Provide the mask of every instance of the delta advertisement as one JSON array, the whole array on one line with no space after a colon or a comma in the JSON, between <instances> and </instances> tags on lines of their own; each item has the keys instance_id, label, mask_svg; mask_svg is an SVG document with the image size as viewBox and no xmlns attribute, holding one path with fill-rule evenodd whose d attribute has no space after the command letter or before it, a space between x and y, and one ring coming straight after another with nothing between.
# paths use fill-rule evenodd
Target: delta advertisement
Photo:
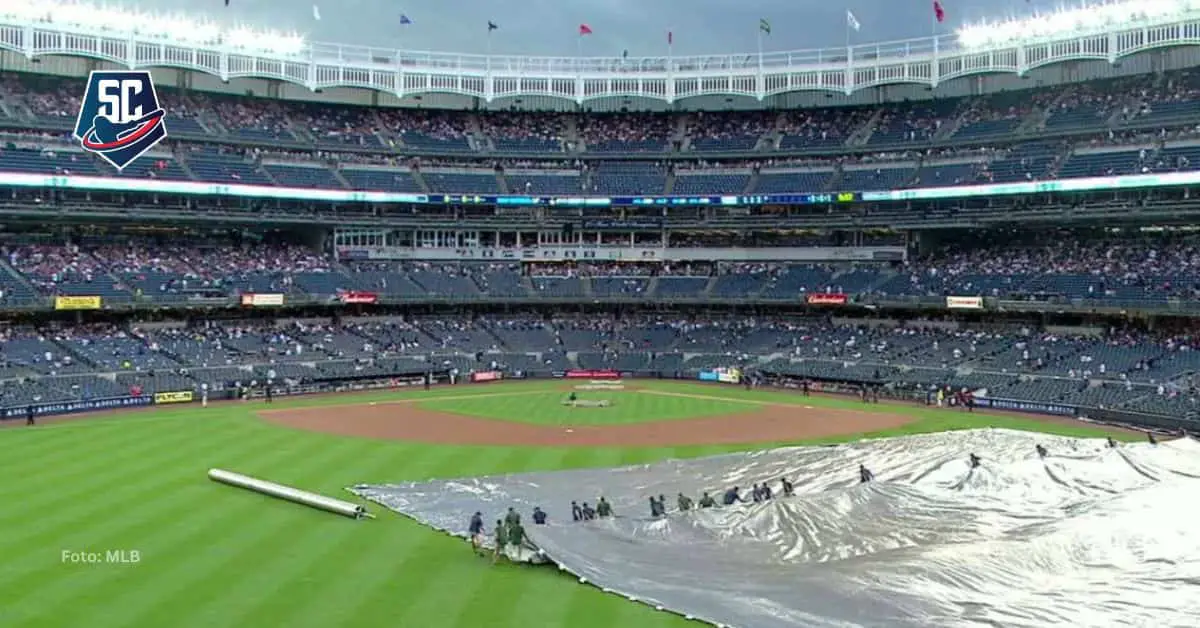
<instances>
[{"instance_id":1,"label":"delta advertisement","mask_svg":"<svg viewBox=\"0 0 1200 628\"><path fill-rule=\"evenodd\" d=\"M345 304L374 304L378 302L378 295L372 292L354 291L343 291L338 294L338 302Z\"/></svg>"},{"instance_id":2,"label":"delta advertisement","mask_svg":"<svg viewBox=\"0 0 1200 628\"><path fill-rule=\"evenodd\" d=\"M837 293L816 293L808 295L806 300L809 305L844 305L848 303L849 299L848 295Z\"/></svg>"},{"instance_id":3,"label":"delta advertisement","mask_svg":"<svg viewBox=\"0 0 1200 628\"><path fill-rule=\"evenodd\" d=\"M106 410L147 406L151 405L154 401L153 397L147 396L127 396L123 397L83 400L67 402L33 404L33 413L36 417L80 413ZM3 419L26 418L27 406L18 406L3 408Z\"/></svg>"},{"instance_id":4,"label":"delta advertisement","mask_svg":"<svg viewBox=\"0 0 1200 628\"><path fill-rule=\"evenodd\" d=\"M241 305L245 307L284 306L284 294L267 294L245 293L241 295Z\"/></svg>"},{"instance_id":5,"label":"delta advertisement","mask_svg":"<svg viewBox=\"0 0 1200 628\"><path fill-rule=\"evenodd\" d=\"M563 373L563 377L570 379L622 379L621 372L613 370L574 370Z\"/></svg>"},{"instance_id":6,"label":"delta advertisement","mask_svg":"<svg viewBox=\"0 0 1200 628\"><path fill-rule=\"evenodd\" d=\"M717 369L700 371L697 378L701 381L705 381L725 383L740 384L742 376L740 369L722 367Z\"/></svg>"},{"instance_id":7,"label":"delta advertisement","mask_svg":"<svg viewBox=\"0 0 1200 628\"><path fill-rule=\"evenodd\" d=\"M501 380L503 377L503 373L499 371L483 371L479 372L474 372L470 374L470 381L474 383L497 381Z\"/></svg>"}]
</instances>

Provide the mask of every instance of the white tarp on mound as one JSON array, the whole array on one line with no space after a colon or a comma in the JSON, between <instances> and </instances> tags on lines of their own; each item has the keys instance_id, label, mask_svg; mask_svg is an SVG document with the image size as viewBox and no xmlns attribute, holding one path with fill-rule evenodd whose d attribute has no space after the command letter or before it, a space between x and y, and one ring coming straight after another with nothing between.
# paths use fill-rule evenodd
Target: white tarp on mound
<instances>
[{"instance_id":1,"label":"white tarp on mound","mask_svg":"<svg viewBox=\"0 0 1200 628\"><path fill-rule=\"evenodd\" d=\"M790 448L621 468L550 472L355 488L356 493L437 528L463 535L470 513L481 510L490 526L511 504L526 518L535 505L549 512L552 526L526 525L533 541L550 559L598 586L706 621L740 627L889 626L1193 626L1200 615L1200 537L1195 523L1200 511L1200 443L1188 439L1156 445L1137 443L1106 450L1104 440L1078 440L999 430L979 430L860 442L843 446ZM649 520L647 496L664 494L672 508L680 490L696 498L704 490L718 498L728 488L770 480L778 497L780 476L795 480L798 495L755 504L671 514L664 519ZM592 502L601 494L613 502L618 518L577 524L570 521L569 501ZM876 482L858 485L859 463L875 472ZM972 471L966 461L972 451L984 460ZM1044 461L1034 451L1039 442L1051 451Z\"/></svg>"}]
</instances>

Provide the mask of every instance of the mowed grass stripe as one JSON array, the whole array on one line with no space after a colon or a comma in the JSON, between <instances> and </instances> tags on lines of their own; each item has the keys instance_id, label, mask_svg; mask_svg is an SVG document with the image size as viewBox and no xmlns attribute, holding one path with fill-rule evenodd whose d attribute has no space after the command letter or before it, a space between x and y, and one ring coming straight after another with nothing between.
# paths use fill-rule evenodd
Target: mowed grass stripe
<instances>
[{"instance_id":1,"label":"mowed grass stripe","mask_svg":"<svg viewBox=\"0 0 1200 628\"><path fill-rule=\"evenodd\" d=\"M50 615L40 617L35 626L63 626L96 625L92 609L87 605L72 605L67 603L82 590L105 594L102 603L115 613L105 621L125 626L131 609L113 606L115 597L128 594L132 599L153 603L162 590L175 587L186 589L189 581L186 576L201 572L205 564L231 550L220 542L224 538L241 538L231 532L239 521L261 520L265 497L246 493L240 503L214 504L174 498L170 495L143 492L127 503L118 503L110 514L120 513L119 517L105 517L99 512L94 513L108 527L107 534L86 536L86 548L109 549L140 549L143 561L136 565L109 565L86 567L55 564L47 574L30 573L30 581L41 583L21 602ZM130 524L144 520L151 520L161 525L156 534L137 538L121 536ZM109 589L107 575L123 569L128 571L128 577L137 583ZM185 469L179 469L170 481L208 483L201 469L193 481ZM286 451L273 453L269 449L261 455L302 460L309 452ZM244 554L258 539L252 536L248 546L240 549ZM249 454L255 443L245 443ZM95 500L103 506L105 500Z\"/></svg>"},{"instance_id":2,"label":"mowed grass stripe","mask_svg":"<svg viewBox=\"0 0 1200 628\"><path fill-rule=\"evenodd\" d=\"M174 625L178 618L178 609L187 608L196 614L203 614L204 602L221 597L221 593L232 593L226 604L237 604L237 594L252 594L236 584L233 573L242 578L255 574L268 551L269 544L311 527L344 522L330 521L320 513L303 507L204 479L209 493L205 509L196 509L157 536L144 540L147 547L140 587L114 590L109 605L120 610L122 621L132 626ZM286 466L314 464L337 458L342 453L337 446L295 447L260 453L264 457ZM248 443L243 455L260 456L253 443ZM255 525L243 525L243 521L253 521Z\"/></svg>"},{"instance_id":3,"label":"mowed grass stripe","mask_svg":"<svg viewBox=\"0 0 1200 628\"><path fill-rule=\"evenodd\" d=\"M314 626L325 625L336 618L327 616L318 620L317 616L327 604L316 604L318 597L300 597L289 600L286 594L280 597L275 606L260 606L254 613L238 618L237 625L264 625L271 622L288 626L310 625ZM422 465L434 473L449 467L455 467L464 462L475 453L446 447L435 455L423 457ZM333 586L343 578L335 569L314 577L319 572L318 563L314 562L304 577L315 590L329 596L328 587ZM337 549L340 556L331 552L324 554L320 559L336 565L346 563L346 545L340 545ZM368 523L358 534L375 536L381 529L379 520ZM376 545L373 551L366 546L359 548L366 552L380 552L391 555L387 548ZM343 600L339 605L343 614L351 608ZM363 582L358 578L352 578L350 583L361 587ZM379 583L384 587L388 587L390 583ZM393 596L392 603L398 601ZM350 539L347 535L342 541ZM392 513L383 513L384 517ZM286 579L279 573L281 579Z\"/></svg>"},{"instance_id":4,"label":"mowed grass stripe","mask_svg":"<svg viewBox=\"0 0 1200 628\"><path fill-rule=\"evenodd\" d=\"M46 433L41 441L57 448L58 454L48 455L27 449L21 444L0 449L4 456L13 466L10 477L18 480L0 485L0 497L5 501L21 494L23 507L37 511L45 511L57 502L78 500L83 494L93 494L112 479L106 472L127 461L136 462L148 459L158 459L160 455L196 441L196 435L188 431L176 430L141 431L131 428L127 430L99 432L94 433L92 438L62 441L56 433ZM217 430L200 435L200 439L219 438L226 442L232 441L236 436ZM0 513L0 526L4 525L6 517ZM102 462L106 468L94 468ZM25 499L34 496L30 502Z\"/></svg>"},{"instance_id":5,"label":"mowed grass stripe","mask_svg":"<svg viewBox=\"0 0 1200 628\"><path fill-rule=\"evenodd\" d=\"M379 512L379 519L345 529L346 534L339 534L337 552L327 553L308 567L310 579L278 591L275 597L263 602L272 605L281 604L288 619L269 617L270 624L301 628L308 626L327 627L341 624L348 613L352 615L366 597L383 591L392 595L379 597L386 603L395 604L405 595L393 586L394 582L389 577L394 564L401 561L413 545L440 536L396 514L371 504L370 509ZM455 456L455 449L412 446L379 448L364 459L363 476L367 479L389 474L389 470L402 473L420 473L421 467L438 467ZM207 623L185 623L176 628L209 628ZM269 616L269 608L258 608L256 614Z\"/></svg>"},{"instance_id":6,"label":"mowed grass stripe","mask_svg":"<svg viewBox=\"0 0 1200 628\"><path fill-rule=\"evenodd\" d=\"M372 579L369 587L357 595L358 607L345 606L339 623L357 626L389 624L404 626L447 626L456 607L464 602L464 591L474 588L473 580L483 575L484 559L473 556L464 542L442 534L431 534L427 530L412 537L413 542L401 556L393 557L396 562L381 567L379 579ZM529 454L529 450L510 448L460 448L439 459L439 465L427 465L414 472L445 476L457 475L464 466L486 465L504 469L519 469ZM406 521L403 525L408 529L422 529L416 522ZM463 526L469 513L464 513Z\"/></svg>"},{"instance_id":7,"label":"mowed grass stripe","mask_svg":"<svg viewBox=\"0 0 1200 628\"><path fill-rule=\"evenodd\" d=\"M509 626L528 625L521 622L519 617L523 605L534 604L553 605L556 600L519 573L513 573L509 565L498 566L494 569L489 565L479 565L466 571L474 572L467 577L461 576L454 581L461 584L459 607L456 613L449 617L446 625L464 628L494 625ZM544 449L524 452L521 458L513 461L522 471L559 468L565 455L562 450ZM502 502L480 510L487 516L488 530L493 531L495 519L499 518L505 506ZM522 521L527 528L533 527L531 512L521 512ZM543 508L562 511L562 507L557 505L543 504ZM511 565L519 568L524 566Z\"/></svg>"},{"instance_id":8,"label":"mowed grass stripe","mask_svg":"<svg viewBox=\"0 0 1200 628\"><path fill-rule=\"evenodd\" d=\"M269 521L273 533L233 563L212 571L208 577L197 583L189 594L202 600L196 607L197 615L210 616L213 606L219 606L223 621L233 626L292 625L263 617L264 612L285 612L296 605L294 600L280 605L280 591L317 593L308 584L329 576L313 571L313 564L342 549L342 545L351 534L362 534L366 522L357 522L335 515L280 502L295 511L305 511L305 516L281 511ZM341 468L361 458L363 445L350 441L322 444L300 463L291 465L287 484L306 489L320 482L330 468ZM224 572L238 571L244 574L234 586ZM144 613L154 615L162 613L150 606ZM141 625L152 625L143 620Z\"/></svg>"},{"instance_id":9,"label":"mowed grass stripe","mask_svg":"<svg viewBox=\"0 0 1200 628\"><path fill-rule=\"evenodd\" d=\"M29 513L37 513L35 526L27 526L0 537L0 549L16 564L21 555L47 545L61 549L64 545L73 543L86 545L97 539L85 536L93 533L98 522L123 521L141 504L171 498L167 489L177 468L177 461L189 451L222 450L237 445L237 434L220 434L204 440L188 440L187 436L162 432L154 435L144 434L143 446L117 461L81 457L59 475L71 477L72 481L46 485L35 479L26 486L26 493L19 498L23 507L0 517L0 526L8 527L10 523L31 519ZM200 470L194 482L207 481ZM120 468L119 476L113 472Z\"/></svg>"}]
</instances>

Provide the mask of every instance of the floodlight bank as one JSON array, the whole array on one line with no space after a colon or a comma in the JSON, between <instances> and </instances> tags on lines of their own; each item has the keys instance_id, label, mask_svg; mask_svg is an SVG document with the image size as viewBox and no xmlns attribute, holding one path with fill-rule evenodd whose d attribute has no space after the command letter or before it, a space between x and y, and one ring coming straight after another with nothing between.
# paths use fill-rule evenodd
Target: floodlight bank
<instances>
[{"instance_id":1,"label":"floodlight bank","mask_svg":"<svg viewBox=\"0 0 1200 628\"><path fill-rule=\"evenodd\" d=\"M355 519L372 517L362 505L329 497L233 472L215 468L209 470L208 476L213 481L270 496Z\"/></svg>"}]
</instances>

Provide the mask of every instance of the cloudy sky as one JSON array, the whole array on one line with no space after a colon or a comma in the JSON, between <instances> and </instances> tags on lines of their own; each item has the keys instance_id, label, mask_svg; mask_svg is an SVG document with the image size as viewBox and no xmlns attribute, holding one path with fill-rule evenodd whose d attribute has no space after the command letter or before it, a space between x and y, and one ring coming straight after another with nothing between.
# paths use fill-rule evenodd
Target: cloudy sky
<instances>
[{"instance_id":1,"label":"cloudy sky","mask_svg":"<svg viewBox=\"0 0 1200 628\"><path fill-rule=\"evenodd\" d=\"M578 25L586 22L595 32L583 40L584 55L619 55L625 49L632 56L667 54L667 31L674 32L674 53L678 55L750 52L756 50L759 18L770 20L773 34L764 39L764 50L781 51L844 45L846 33L846 10L852 11L862 26L853 41L860 43L928 36L932 31L932 0L316 0L322 20L313 20L312 0L231 0L228 8L222 0L108 0L104 4L201 16L214 20L296 31L316 41L426 50L482 53L488 51L487 20L492 20L502 27L491 36L491 48L495 54L575 55L579 48ZM965 24L1054 9L1063 3L1052 0L940 0L948 16L941 29L945 33ZM400 15L407 15L414 24L400 26Z\"/></svg>"}]
</instances>

